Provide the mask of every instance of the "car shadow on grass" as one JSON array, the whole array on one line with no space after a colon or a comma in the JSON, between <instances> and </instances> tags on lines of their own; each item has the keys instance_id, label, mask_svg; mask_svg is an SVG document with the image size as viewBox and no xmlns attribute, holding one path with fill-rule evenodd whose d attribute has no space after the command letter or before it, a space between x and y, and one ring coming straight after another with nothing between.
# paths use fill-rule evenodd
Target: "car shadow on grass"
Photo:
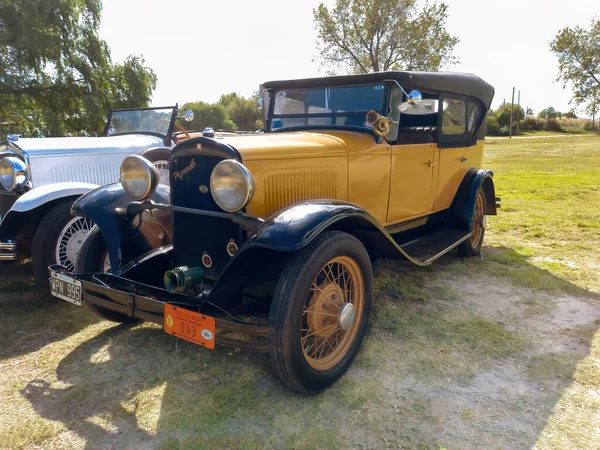
<instances>
[{"instance_id":1,"label":"car shadow on grass","mask_svg":"<svg viewBox=\"0 0 600 450\"><path fill-rule=\"evenodd\" d=\"M25 262L3 265L0 270L0 314L4 319L0 331L0 361L34 352L46 345L63 339L98 321L96 317L86 308L75 308L71 305L50 295L47 288L36 283L33 274L30 262Z\"/></svg>"},{"instance_id":2,"label":"car shadow on grass","mask_svg":"<svg viewBox=\"0 0 600 450\"><path fill-rule=\"evenodd\" d=\"M32 379L21 392L41 418L59 422L86 443L87 448L125 447L154 448L326 448L368 447L415 448L531 448L545 427L558 401L576 376L577 367L586 356L598 324L592 321L587 328L565 330L556 336L553 330L533 330L537 337L520 330L521 319L515 316L513 325L479 309L472 290L479 287L462 283L474 274L500 297L507 284L517 288L516 296L546 286L543 296L565 294L593 299L598 297L533 265L512 249L486 249L483 260L464 260L450 255L431 268L419 269L399 261L382 260L375 263L376 301L366 342L351 371L329 390L317 396L303 396L290 391L273 375L267 356L219 347L211 352L164 334L157 325L114 326L83 342L57 364L55 382L42 378ZM550 351L546 346L548 339L579 342L576 351ZM530 304L516 302L514 307L529 311ZM548 314L548 310L534 310L531 314Z\"/></svg>"}]
</instances>

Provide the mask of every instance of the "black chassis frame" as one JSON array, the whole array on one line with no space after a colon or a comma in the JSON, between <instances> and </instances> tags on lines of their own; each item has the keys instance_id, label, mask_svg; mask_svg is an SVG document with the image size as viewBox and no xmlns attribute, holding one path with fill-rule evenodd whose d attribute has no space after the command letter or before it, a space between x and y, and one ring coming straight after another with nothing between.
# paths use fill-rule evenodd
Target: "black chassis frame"
<instances>
[{"instance_id":1,"label":"black chassis frame","mask_svg":"<svg viewBox=\"0 0 600 450\"><path fill-rule=\"evenodd\" d=\"M271 349L271 324L265 318L247 317L243 321L234 316L243 310L227 310L226 296L235 283L250 285L257 275L250 268L260 267L259 261L270 259L279 265L292 253L304 247L323 232L330 230L345 231L357 237L365 246L371 257L405 258L419 266L427 266L470 236L475 198L481 186L484 190L488 215L495 215L499 200L495 195L492 172L472 169L464 177L451 207L446 211L384 229L378 221L365 210L353 204L339 201L313 201L294 205L264 220L249 217L242 212L234 214L177 207L169 204L169 188L161 184L150 200L143 202L133 201L118 183L100 188L85 195L76 202L73 208L75 214L88 216L97 223L105 238L112 265L121 268L111 274L107 273L68 275L82 282L82 298L84 302L123 313L127 316L163 324L165 303L175 305L200 313L212 312L216 319L217 333L215 340L217 344L266 353ZM140 237L141 214L150 210L159 210L224 218L235 222L251 234L231 259L216 279L189 294L173 294L148 282L139 282L139 274L144 272L146 279L162 278L161 268L173 268L173 244L168 244L131 259L127 258L126 244ZM448 246L431 251L431 240L426 239L441 229L450 230L446 237ZM66 274L66 269L58 264L48 268L50 272ZM226 332L235 333L234 337L228 336Z\"/></svg>"}]
</instances>

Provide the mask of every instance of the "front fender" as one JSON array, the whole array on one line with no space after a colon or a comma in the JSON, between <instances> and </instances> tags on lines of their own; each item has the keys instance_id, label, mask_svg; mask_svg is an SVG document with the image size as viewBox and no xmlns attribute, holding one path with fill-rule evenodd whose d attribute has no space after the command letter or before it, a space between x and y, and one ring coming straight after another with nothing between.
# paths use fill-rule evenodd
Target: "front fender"
<instances>
[{"instance_id":1,"label":"front fender","mask_svg":"<svg viewBox=\"0 0 600 450\"><path fill-rule=\"evenodd\" d=\"M271 269L271 273L277 273L283 267L285 258L295 251L304 247L325 231L333 230L346 232L354 236L362 242L371 258L387 257L392 258L404 257L418 265L425 265L410 257L394 240L378 221L365 210L356 205L339 201L314 201L295 205L270 217L248 238L231 259L218 278L211 295L226 297L225 293L248 284L254 284L261 281L265 271Z\"/></svg>"},{"instance_id":2,"label":"front fender","mask_svg":"<svg viewBox=\"0 0 600 450\"><path fill-rule=\"evenodd\" d=\"M28 212L52 201L67 197L80 196L99 187L95 184L75 182L66 182L46 185L33 189L20 196L12 206L11 211L20 212Z\"/></svg>"},{"instance_id":3,"label":"front fender","mask_svg":"<svg viewBox=\"0 0 600 450\"><path fill-rule=\"evenodd\" d=\"M11 238L29 224L33 228L29 231L34 232L34 223L38 223L35 216L42 217L58 200L78 197L98 187L94 184L73 182L66 182L46 185L33 189L18 197L9 210L2 219L0 223L0 240Z\"/></svg>"},{"instance_id":4,"label":"front fender","mask_svg":"<svg viewBox=\"0 0 600 450\"><path fill-rule=\"evenodd\" d=\"M142 227L146 227L146 222L149 222L148 228L152 228L152 222L158 221L161 229L158 233L164 233L165 235L158 238L163 244L166 237L169 242L171 238L169 213L163 213L159 212L154 214L147 212L143 213L144 217L141 224L134 226L130 221L134 218L127 217L127 205L135 200L128 194L124 190L120 183L114 183L94 190L84 195L75 202L72 209L72 215L84 216L90 219L98 226L104 237L112 267L117 268L132 258L126 254L126 241L134 241ZM151 198L155 203L170 204L170 187L160 184ZM147 237L146 242L151 238ZM132 255L136 257L140 255Z\"/></svg>"}]
</instances>

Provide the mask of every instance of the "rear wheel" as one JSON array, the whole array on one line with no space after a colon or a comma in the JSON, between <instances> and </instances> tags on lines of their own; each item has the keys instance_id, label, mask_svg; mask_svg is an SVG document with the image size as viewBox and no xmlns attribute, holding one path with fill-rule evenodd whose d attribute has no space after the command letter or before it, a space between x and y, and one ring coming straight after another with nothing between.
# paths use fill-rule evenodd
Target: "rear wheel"
<instances>
[{"instance_id":1,"label":"rear wheel","mask_svg":"<svg viewBox=\"0 0 600 450\"><path fill-rule=\"evenodd\" d=\"M469 239L461 243L458 247L459 255L465 257L472 257L480 255L485 233L486 221L486 203L485 194L482 187L480 188L476 196L473 214L473 222L472 233Z\"/></svg>"},{"instance_id":2,"label":"rear wheel","mask_svg":"<svg viewBox=\"0 0 600 450\"><path fill-rule=\"evenodd\" d=\"M92 273L107 272L110 268L105 241L98 227L93 227L84 242L79 252L75 267L75 273ZM139 319L129 317L128 315L114 311L109 309L86 303L89 308L97 315L106 320L121 323L134 323L139 321Z\"/></svg>"},{"instance_id":3,"label":"rear wheel","mask_svg":"<svg viewBox=\"0 0 600 450\"><path fill-rule=\"evenodd\" d=\"M273 364L277 372L287 385L298 391L308 393L318 392L330 386L347 371L358 352L364 337L371 308L373 283L370 260L365 248L356 238L344 232L327 232L317 238L305 248L296 253L287 264L278 283L271 308L270 317L274 330L273 343L271 354Z\"/></svg>"},{"instance_id":4,"label":"rear wheel","mask_svg":"<svg viewBox=\"0 0 600 450\"><path fill-rule=\"evenodd\" d=\"M35 277L40 284L48 286L48 266L59 263L70 271L74 269L78 253L87 235L94 224L90 219L78 216L74 217L70 214L73 201L69 200L60 203L51 209L41 221L36 230L32 244L32 264Z\"/></svg>"}]
</instances>

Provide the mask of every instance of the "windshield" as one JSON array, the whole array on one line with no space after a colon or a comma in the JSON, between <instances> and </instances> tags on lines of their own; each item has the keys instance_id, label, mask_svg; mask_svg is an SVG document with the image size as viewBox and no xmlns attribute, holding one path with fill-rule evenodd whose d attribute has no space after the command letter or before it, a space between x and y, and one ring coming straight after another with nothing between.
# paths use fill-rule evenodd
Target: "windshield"
<instances>
[{"instance_id":1,"label":"windshield","mask_svg":"<svg viewBox=\"0 0 600 450\"><path fill-rule=\"evenodd\" d=\"M382 114L385 107L387 87L383 84L313 89L293 89L276 91L270 126L271 131L277 131L290 128L323 126L330 127L355 127L365 130L372 128L366 121L366 115L370 110L374 110Z\"/></svg>"},{"instance_id":2,"label":"windshield","mask_svg":"<svg viewBox=\"0 0 600 450\"><path fill-rule=\"evenodd\" d=\"M145 133L158 134L165 136L168 134L172 117L176 110L175 106L166 108L149 108L139 109L117 110L111 111L107 125L104 134L106 136L125 133Z\"/></svg>"}]
</instances>

